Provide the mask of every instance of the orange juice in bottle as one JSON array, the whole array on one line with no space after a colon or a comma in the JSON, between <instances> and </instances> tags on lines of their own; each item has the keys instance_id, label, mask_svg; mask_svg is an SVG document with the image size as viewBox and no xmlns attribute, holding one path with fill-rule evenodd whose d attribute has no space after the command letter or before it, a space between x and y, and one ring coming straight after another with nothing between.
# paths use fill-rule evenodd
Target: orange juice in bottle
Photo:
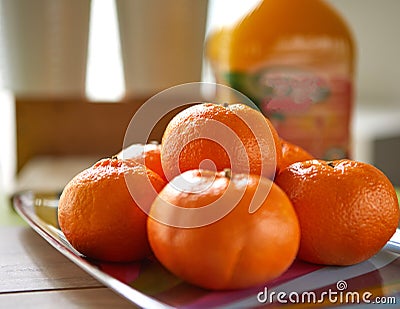
<instances>
[{"instance_id":1,"label":"orange juice in bottle","mask_svg":"<svg viewBox=\"0 0 400 309\"><path fill-rule=\"evenodd\" d=\"M333 159L350 156L350 123L353 97L354 43L351 33L345 22L335 10L322 0L262 0L258 6L232 27L219 29L209 36L206 49L207 55L216 78L216 82L228 85L247 95L273 123L281 137L304 148L318 158Z\"/></svg>"}]
</instances>

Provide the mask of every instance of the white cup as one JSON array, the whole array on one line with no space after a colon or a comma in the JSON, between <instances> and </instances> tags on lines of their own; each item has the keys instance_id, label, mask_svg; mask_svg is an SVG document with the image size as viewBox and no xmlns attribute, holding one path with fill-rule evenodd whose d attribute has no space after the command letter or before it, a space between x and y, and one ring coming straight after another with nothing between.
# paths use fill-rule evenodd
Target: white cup
<instances>
[{"instance_id":1,"label":"white cup","mask_svg":"<svg viewBox=\"0 0 400 309\"><path fill-rule=\"evenodd\" d=\"M10 90L17 96L23 97L46 96L83 96L85 92L85 85L87 54L90 8L90 0L0 0L0 66L4 87Z\"/></svg>"},{"instance_id":2,"label":"white cup","mask_svg":"<svg viewBox=\"0 0 400 309\"><path fill-rule=\"evenodd\" d=\"M183 83L201 81L201 75L205 32L208 0L116 0L125 80L126 96L145 97L175 85Z\"/></svg>"}]
</instances>

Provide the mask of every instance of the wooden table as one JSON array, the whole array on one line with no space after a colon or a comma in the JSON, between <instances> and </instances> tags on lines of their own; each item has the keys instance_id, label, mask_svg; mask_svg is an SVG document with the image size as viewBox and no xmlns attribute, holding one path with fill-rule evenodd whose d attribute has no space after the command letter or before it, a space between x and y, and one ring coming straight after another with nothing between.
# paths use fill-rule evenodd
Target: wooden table
<instances>
[{"instance_id":1,"label":"wooden table","mask_svg":"<svg viewBox=\"0 0 400 309\"><path fill-rule=\"evenodd\" d=\"M10 207L0 203L0 308L112 308L133 308L133 305L93 278L71 262L51 246L18 217Z\"/></svg>"}]
</instances>

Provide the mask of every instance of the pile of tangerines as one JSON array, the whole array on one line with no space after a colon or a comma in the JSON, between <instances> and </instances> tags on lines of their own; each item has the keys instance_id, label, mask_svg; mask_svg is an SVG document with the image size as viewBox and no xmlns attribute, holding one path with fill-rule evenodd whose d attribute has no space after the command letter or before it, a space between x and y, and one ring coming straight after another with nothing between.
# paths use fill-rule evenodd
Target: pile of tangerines
<instances>
[{"instance_id":1,"label":"pile of tangerines","mask_svg":"<svg viewBox=\"0 0 400 309\"><path fill-rule=\"evenodd\" d=\"M154 256L172 273L193 284L210 289L238 289L262 284L284 273L296 258L307 262L329 265L350 265L366 260L378 252L395 232L399 221L399 204L393 186L383 173L371 165L346 159L329 162L315 159L303 149L279 138L271 123L259 112L243 104L223 105L205 103L189 107L175 116L165 130L161 144L133 145L114 157L101 160L72 179L61 194L58 216L61 229L72 246L89 258L118 262L132 261Z\"/></svg>"}]
</instances>

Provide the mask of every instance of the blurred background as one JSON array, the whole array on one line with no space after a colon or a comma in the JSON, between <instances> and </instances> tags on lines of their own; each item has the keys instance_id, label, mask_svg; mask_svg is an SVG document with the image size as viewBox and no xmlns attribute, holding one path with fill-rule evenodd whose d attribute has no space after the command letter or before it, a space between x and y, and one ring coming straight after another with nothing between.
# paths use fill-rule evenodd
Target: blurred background
<instances>
[{"instance_id":1,"label":"blurred background","mask_svg":"<svg viewBox=\"0 0 400 309\"><path fill-rule=\"evenodd\" d=\"M133 112L146 98L172 85L187 81L214 81L213 72L203 54L204 39L216 28L234 23L260 1L253 0L200 0L192 1L170 0L163 1L113 0L68 0L76 6L66 5L64 1L0 0L0 140L0 189L7 194L24 189L60 189L70 177L122 143L120 139ZM327 0L346 20L352 31L356 45L356 63L354 112L352 124L353 158L374 164L385 172L396 186L400 185L400 64L397 57L400 53L399 21L400 0ZM98 140L85 131L95 133L103 130L109 133ZM47 61L49 69L38 76L35 72ZM35 14L40 17L41 23L29 22ZM175 71L171 77L157 73L166 71ZM21 60L28 54L34 60L26 63ZM169 62L162 61L163 55L168 55ZM127 66L137 68L133 74ZM60 124L65 120L67 124L63 129ZM79 135L84 137L80 140L75 139ZM76 107L77 102L81 102L80 108Z\"/></svg>"}]
</instances>

